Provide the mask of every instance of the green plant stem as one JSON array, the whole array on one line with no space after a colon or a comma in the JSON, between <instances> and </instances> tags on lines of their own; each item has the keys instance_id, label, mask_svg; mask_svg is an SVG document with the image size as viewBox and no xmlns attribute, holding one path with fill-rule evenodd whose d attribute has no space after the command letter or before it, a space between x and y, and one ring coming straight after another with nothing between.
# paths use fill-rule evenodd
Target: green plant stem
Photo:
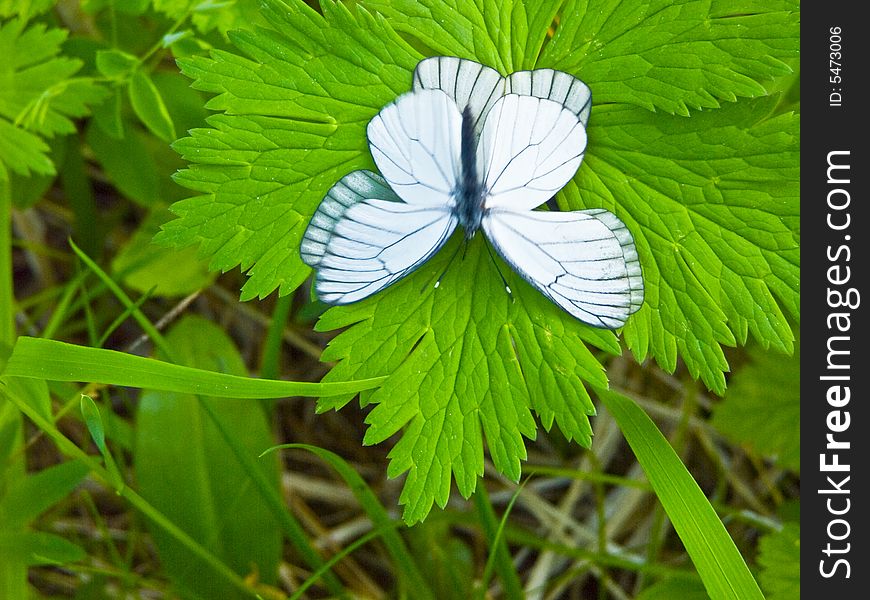
<instances>
[{"instance_id":1,"label":"green plant stem","mask_svg":"<svg viewBox=\"0 0 870 600\"><path fill-rule=\"evenodd\" d=\"M260 372L260 377L274 379L279 375L279 365L283 335L283 331L289 315L292 304L293 294L289 294L277 299L264 344Z\"/></svg>"},{"instance_id":2,"label":"green plant stem","mask_svg":"<svg viewBox=\"0 0 870 600\"><path fill-rule=\"evenodd\" d=\"M512 562L511 557L504 539L501 534L504 525L500 525L485 488L481 483L476 488L473 497L478 514L479 522L487 541L490 553L495 555L494 560L490 563L498 573L504 589L505 598L522 599L524 596L521 582ZM482 588L478 597L483 598L485 594ZM483 585L487 583L484 578Z\"/></svg>"},{"instance_id":3,"label":"green plant stem","mask_svg":"<svg viewBox=\"0 0 870 600\"><path fill-rule=\"evenodd\" d=\"M11 250L12 246L11 221L12 201L8 175L4 166L0 163L0 365L5 359L5 350L11 349L15 339L13 282L12 277L12 262Z\"/></svg>"}]
</instances>

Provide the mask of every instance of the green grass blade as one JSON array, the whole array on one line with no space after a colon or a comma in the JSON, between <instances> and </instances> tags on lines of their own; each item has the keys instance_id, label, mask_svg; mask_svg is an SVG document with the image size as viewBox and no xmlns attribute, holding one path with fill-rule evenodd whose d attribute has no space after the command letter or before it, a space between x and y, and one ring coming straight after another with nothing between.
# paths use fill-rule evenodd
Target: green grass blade
<instances>
[{"instance_id":1,"label":"green grass blade","mask_svg":"<svg viewBox=\"0 0 870 600\"><path fill-rule=\"evenodd\" d=\"M490 555L486 565L482 579L482 587L479 591L478 598L485 598L485 590L493 571L497 571L504 590L505 597L511 599L522 599L524 596L521 582L515 568L507 545L502 535L506 519L510 512L516 499L516 493L512 498L508 507L500 522L497 518L485 487L481 484L475 491L474 500L479 520L487 541Z\"/></svg>"},{"instance_id":2,"label":"green grass blade","mask_svg":"<svg viewBox=\"0 0 870 600\"><path fill-rule=\"evenodd\" d=\"M285 509L280 495L271 489L258 469L252 467L250 458L240 449L238 441L234 436L223 436L242 464L247 465L252 480L264 499L275 514L287 537L311 566L315 568L321 564L321 560L315 549L311 547L301 526L289 511ZM176 351L176 345L170 344L111 277L69 239L70 247L81 260L119 300L169 362L164 364L176 369L191 369L192 367L180 366L181 358ZM183 393L192 393L202 396L210 395L222 397L231 396L237 398L251 397L256 398L276 398L295 394L276 392L265 394L256 391L254 397L232 393L239 388L231 385L221 384L215 388L217 393L193 390L186 386L181 389L170 389L159 384L146 386L153 390L164 391L179 391ZM238 378L238 382L269 382L269 384L283 384L294 383L259 379L250 379L236 375L203 370L199 371L211 382L215 384L215 376L222 378ZM345 597L344 591L337 579L330 573L325 573L324 578L325 582L335 596ZM219 430L225 431L208 402L201 398L199 404ZM294 384L309 388L320 384L309 384ZM118 357L123 360L131 355L122 354ZM335 393L327 390L321 390L325 394ZM183 379L190 379L188 374Z\"/></svg>"},{"instance_id":3,"label":"green grass blade","mask_svg":"<svg viewBox=\"0 0 870 600\"><path fill-rule=\"evenodd\" d=\"M310 383L240 377L177 365L115 351L85 347L52 340L24 337L17 341L4 371L5 375L61 381L95 382L99 383L203 395L247 399L276 398L294 396L319 397L352 393L376 387L383 381L384 377L337 383Z\"/></svg>"},{"instance_id":4,"label":"green grass blade","mask_svg":"<svg viewBox=\"0 0 870 600\"><path fill-rule=\"evenodd\" d=\"M737 597L742 600L763 599L762 593L730 536L710 503L670 445L652 421L638 405L627 397L606 390L596 390L601 401L614 417L642 467L693 562L712 600L732 600Z\"/></svg>"}]
</instances>

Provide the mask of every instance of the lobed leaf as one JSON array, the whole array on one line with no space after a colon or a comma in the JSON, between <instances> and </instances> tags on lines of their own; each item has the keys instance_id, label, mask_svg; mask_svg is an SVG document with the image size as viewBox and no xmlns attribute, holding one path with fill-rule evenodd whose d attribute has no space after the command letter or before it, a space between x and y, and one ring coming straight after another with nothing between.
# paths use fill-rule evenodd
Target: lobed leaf
<instances>
[{"instance_id":1,"label":"lobed leaf","mask_svg":"<svg viewBox=\"0 0 870 600\"><path fill-rule=\"evenodd\" d=\"M710 1L607 3L599 0L537 3L458 0L397 1L367 0L351 8L325 0L320 15L298 0L265 0L263 15L272 27L230 34L240 54L219 51L179 61L195 88L214 95L207 107L220 113L174 146L192 164L176 180L200 195L172 205L179 218L163 226L159 241L173 245L197 243L213 269L241 268L249 272L242 299L289 293L310 274L297 255L306 222L331 185L353 169L372 167L364 127L377 110L411 87L411 71L421 57L412 47L473 58L503 71L549 65L575 73L592 85L594 101L586 163L557 200L563 208L604 207L622 217L637 239L647 290L647 304L624 328L626 342L639 360L650 355L671 371L681 356L692 374L720 392L728 366L721 348L753 337L788 352L793 340L784 315L799 316L799 227L797 197L798 118L790 113L773 117L771 99L743 100L715 110L689 112L690 108L716 108L721 101L766 95L762 82L789 72L799 44L795 6L784 0L768 7L746 0L735 8ZM470 495L483 468L484 440L500 472L517 479L526 439L535 437L534 413L547 430L555 423L566 436L588 446L591 433L587 417L595 411L584 385L606 386L604 370L589 346L614 354L620 350L613 332L594 330L568 317L490 256L482 239L476 239L454 260L457 238L414 274L365 302L326 311L317 327L322 330L344 328L322 358L337 362L325 382L386 375L382 388L362 393L362 405L372 405L365 443L377 443L403 431L391 454L390 476L408 472L402 496L406 521L422 520L434 502L446 503L453 477L461 494ZM352 397L347 394L321 399L318 410L343 407ZM514 294L506 295L500 270Z\"/></svg>"},{"instance_id":2,"label":"lobed leaf","mask_svg":"<svg viewBox=\"0 0 870 600\"><path fill-rule=\"evenodd\" d=\"M762 4L748 0L722 2L707 0L649 0L637 2L613 2L609 0L569 0L561 12L561 19L551 42L546 46L539 64L577 74L592 88L594 103L628 103L649 109L688 115L690 109L717 108L722 100L733 101L740 97L758 97L767 95L763 82L792 72L789 64L799 57L799 4L796 0Z\"/></svg>"},{"instance_id":3,"label":"lobed leaf","mask_svg":"<svg viewBox=\"0 0 870 600\"><path fill-rule=\"evenodd\" d=\"M650 355L672 372L680 355L694 378L700 376L708 386L721 394L725 388L724 372L729 368L720 346L746 342L749 333L764 346L791 353L794 338L783 311L799 320L800 270L799 207L799 117L793 113L770 117L775 99L759 99L693 115L691 119L658 115L626 106L601 107L590 126L586 167L566 189L566 207L605 207L615 212L634 233L644 271L645 305L623 328L626 342L640 360Z\"/></svg>"},{"instance_id":4,"label":"lobed leaf","mask_svg":"<svg viewBox=\"0 0 870 600\"><path fill-rule=\"evenodd\" d=\"M365 403L377 404L365 421L370 424L364 442L378 444L404 428L404 435L391 452L390 476L409 471L401 498L407 522L420 520L427 514L433 500L444 506L448 498L452 473L462 494L469 497L483 471L483 437L497 469L516 480L520 474L520 460L526 457L523 437L535 438L534 410L548 431L555 421L565 436L588 447L592 438L587 416L595 412L582 381L606 385L603 368L583 342L591 343L613 354L620 349L611 331L592 329L575 320L562 318L560 310L503 265L513 296L506 294L495 265L481 238L476 238L451 268L447 268L460 240L456 239L409 278L393 286L387 294L346 307L333 308L322 316L318 329L349 328L334 339L321 358L339 362L322 381L327 382L379 374L390 374L381 389L363 395ZM320 400L318 410L342 407L351 397ZM444 273L437 290L433 283Z\"/></svg>"},{"instance_id":5,"label":"lobed leaf","mask_svg":"<svg viewBox=\"0 0 870 600\"><path fill-rule=\"evenodd\" d=\"M278 287L283 295L298 287L311 272L297 255L307 219L332 184L354 168L372 167L365 140L364 126L377 111L410 84L410 71L419 58L383 21L363 11L353 14L343 5L324 2L322 16L298 0L286 3L270 0L262 11L275 29L233 33L230 38L248 58L215 50L210 58L194 57L178 61L184 73L195 79L194 88L216 94L207 107L227 113L209 118L210 129L197 129L174 146L194 166L178 175L177 182L203 194L174 204L172 209L180 218L165 225L155 240L175 246L199 242L201 255L211 257L211 268L224 271L239 265L251 276L242 291L242 298L264 297Z\"/></svg>"},{"instance_id":6,"label":"lobed leaf","mask_svg":"<svg viewBox=\"0 0 870 600\"><path fill-rule=\"evenodd\" d=\"M519 70L534 68L538 54L562 1L558 0L546 0L538 2L486 0L477 2L470 0L364 0L365 6L388 17L394 29L418 40L436 54L472 59L500 70L503 75Z\"/></svg>"}]
</instances>

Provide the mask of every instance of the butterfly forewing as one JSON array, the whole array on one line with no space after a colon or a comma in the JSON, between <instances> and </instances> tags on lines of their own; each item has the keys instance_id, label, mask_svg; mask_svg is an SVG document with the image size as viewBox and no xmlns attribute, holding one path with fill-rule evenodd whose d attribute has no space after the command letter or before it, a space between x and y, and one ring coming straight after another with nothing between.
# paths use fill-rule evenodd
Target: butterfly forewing
<instances>
[{"instance_id":1,"label":"butterfly forewing","mask_svg":"<svg viewBox=\"0 0 870 600\"><path fill-rule=\"evenodd\" d=\"M615 328L622 326L630 314L638 310L643 300L643 286L640 265L633 240L625 225L613 214L600 209L561 213L559 212L493 210L484 217L483 228L494 248L517 273L555 303L575 317L596 327Z\"/></svg>"},{"instance_id":2,"label":"butterfly forewing","mask_svg":"<svg viewBox=\"0 0 870 600\"><path fill-rule=\"evenodd\" d=\"M495 70L470 60L438 55L422 60L415 69L413 81L414 89L441 89L457 103L461 113L466 106L470 108L478 136L485 116L494 103L503 95L511 93L551 100L560 104L575 114L585 127L588 122L591 106L591 91L585 83L566 73L547 68L515 72L504 78Z\"/></svg>"},{"instance_id":3,"label":"butterfly forewing","mask_svg":"<svg viewBox=\"0 0 870 600\"><path fill-rule=\"evenodd\" d=\"M455 103L441 90L424 90L419 92L405 94L383 109L369 123L367 133L372 156L380 172L397 194L408 204L446 206L453 203L453 195L460 168L460 137L462 117Z\"/></svg>"},{"instance_id":4,"label":"butterfly forewing","mask_svg":"<svg viewBox=\"0 0 870 600\"><path fill-rule=\"evenodd\" d=\"M482 175L487 196L485 208L508 208L514 210L530 210L544 203L565 185L573 176L581 163L587 140L584 126L572 112L555 102L530 96L510 94L498 100L486 118L478 149L478 168Z\"/></svg>"}]
</instances>

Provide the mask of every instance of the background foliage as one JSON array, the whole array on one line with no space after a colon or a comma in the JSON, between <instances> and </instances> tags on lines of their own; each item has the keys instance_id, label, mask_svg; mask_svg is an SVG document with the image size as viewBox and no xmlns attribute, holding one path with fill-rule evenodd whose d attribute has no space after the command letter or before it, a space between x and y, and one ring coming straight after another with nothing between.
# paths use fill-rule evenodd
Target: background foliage
<instances>
[{"instance_id":1,"label":"background foliage","mask_svg":"<svg viewBox=\"0 0 870 600\"><path fill-rule=\"evenodd\" d=\"M20 339L0 381L0 597L105 597L139 589L207 598L298 593L365 596L468 589L511 597L555 597L568 591L602 597L698 597L761 596L742 560L746 559L770 598L791 598L796 586L798 436L797 363L793 330L799 323L797 2L551 0L536 2L370 0L353 2L166 0L0 1L0 367ZM507 72L544 65L575 73L591 86L594 102L585 165L556 200L562 209L606 207L627 223L637 239L647 289L646 304L624 329L625 355L616 335L574 322L515 277L508 298L480 238L447 273L436 295L431 285L451 255L449 248L409 279L359 305L327 310L309 297L297 246L307 220L330 185L354 168L372 168L363 128L379 108L407 89L415 62L429 53L469 57ZM222 386L240 398L319 397L316 418L311 400L231 400L215 389ZM104 355L68 345L44 345L52 339L126 352ZM292 451L255 457L278 441L298 442ZM638 406L654 418L677 452L666 460L667 444ZM704 515L701 529L722 531L701 539L688 515ZM363 410L324 411L345 407L358 391ZM407 530L397 522L397 503L406 522L427 521ZM247 379L249 374L324 385ZM362 557L351 553L364 544L377 550ZM160 363L132 360L153 351Z\"/></svg>"}]
</instances>

